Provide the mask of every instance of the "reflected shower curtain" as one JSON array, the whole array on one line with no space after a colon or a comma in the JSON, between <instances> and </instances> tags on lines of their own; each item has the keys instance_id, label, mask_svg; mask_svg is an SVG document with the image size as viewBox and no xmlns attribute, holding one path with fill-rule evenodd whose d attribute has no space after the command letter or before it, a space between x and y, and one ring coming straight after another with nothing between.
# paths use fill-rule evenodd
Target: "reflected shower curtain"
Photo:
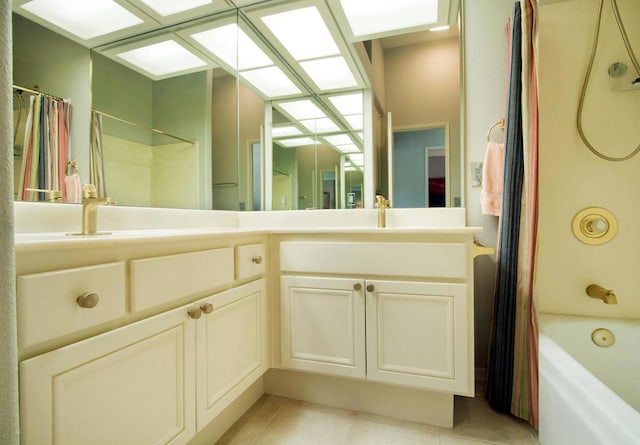
<instances>
[{"instance_id":1,"label":"reflected shower curtain","mask_svg":"<svg viewBox=\"0 0 640 445\"><path fill-rule=\"evenodd\" d=\"M95 185L98 198L102 198L107 197L104 170L104 151L102 134L102 116L95 111L91 111L91 118L90 141L90 182Z\"/></svg>"},{"instance_id":2,"label":"reflected shower curtain","mask_svg":"<svg viewBox=\"0 0 640 445\"><path fill-rule=\"evenodd\" d=\"M486 396L491 406L498 411L509 412L529 422L537 429L538 418L537 328L533 298L537 228L538 192L538 114L535 42L536 30L536 0L526 0L515 4L511 40L509 96L505 157L504 189L500 227L496 286L491 333Z\"/></svg>"},{"instance_id":3,"label":"reflected shower curtain","mask_svg":"<svg viewBox=\"0 0 640 445\"><path fill-rule=\"evenodd\" d=\"M71 106L69 102L43 95L31 96L29 112L25 128L23 159L20 177L19 195L21 200L46 200L45 194L31 191L27 189L57 190L61 191L64 199L66 194L64 177L69 153L70 122Z\"/></svg>"}]
</instances>

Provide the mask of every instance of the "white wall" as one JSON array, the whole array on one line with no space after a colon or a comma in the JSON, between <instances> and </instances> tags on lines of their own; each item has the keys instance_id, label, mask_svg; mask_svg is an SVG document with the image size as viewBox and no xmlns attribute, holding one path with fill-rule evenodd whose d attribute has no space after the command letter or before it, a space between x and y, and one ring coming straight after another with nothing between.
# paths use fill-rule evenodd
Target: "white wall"
<instances>
[{"instance_id":1,"label":"white wall","mask_svg":"<svg viewBox=\"0 0 640 445\"><path fill-rule=\"evenodd\" d=\"M599 159L588 150L579 137L575 124L581 85L585 74L594 31L598 0L572 0L540 7L540 216L537 282L537 309L545 312L640 318L640 302L638 274L640 263L640 233L637 229L640 216L640 203L636 194L640 189L640 155L629 161L613 163ZM585 132L607 155L618 156L631 152L640 142L640 90L629 92L612 92L608 86L607 65L627 58L619 33L612 17L609 2L605 2L601 39L585 106ZM589 246L581 243L571 233L571 222L576 212L591 206L603 206L615 215L619 224L619 233L610 243L600 246ZM618 0L619 7L636 55L640 57L640 3L636 0ZM587 297L584 290L592 282L614 290L618 296L618 306L607 305Z\"/></svg>"},{"instance_id":2,"label":"white wall","mask_svg":"<svg viewBox=\"0 0 640 445\"><path fill-rule=\"evenodd\" d=\"M464 134L466 149L465 171L468 179L470 172L470 162L482 162L487 144L486 133L490 126L505 115L507 99L506 70L506 40L505 27L507 20L512 14L513 0L468 0L464 2L465 93ZM475 336L476 366L482 368L486 367L490 321L493 303L495 268L495 256L482 256L475 259ZM480 211L480 188L472 188L468 180L466 180L465 197L468 225L484 227L484 231L476 236L485 245L496 246L498 217L482 215Z\"/></svg>"}]
</instances>

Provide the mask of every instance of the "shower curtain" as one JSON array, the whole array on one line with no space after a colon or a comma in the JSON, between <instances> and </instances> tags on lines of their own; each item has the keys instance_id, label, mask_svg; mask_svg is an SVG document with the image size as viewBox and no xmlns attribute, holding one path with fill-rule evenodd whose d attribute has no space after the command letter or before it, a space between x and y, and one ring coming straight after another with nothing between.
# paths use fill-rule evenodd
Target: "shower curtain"
<instances>
[{"instance_id":1,"label":"shower curtain","mask_svg":"<svg viewBox=\"0 0 640 445\"><path fill-rule=\"evenodd\" d=\"M71 105L67 101L43 95L31 96L30 106L25 129L23 159L20 177L20 184L19 195L21 200L46 200L44 193L33 192L26 189L36 189L57 190L61 191L64 199L66 194L64 177L69 153L69 140Z\"/></svg>"},{"instance_id":2,"label":"shower curtain","mask_svg":"<svg viewBox=\"0 0 640 445\"><path fill-rule=\"evenodd\" d=\"M98 198L102 198L107 197L104 169L104 164L102 120L102 116L97 111L91 111L91 118L90 143L90 182L95 185Z\"/></svg>"},{"instance_id":3,"label":"shower curtain","mask_svg":"<svg viewBox=\"0 0 640 445\"><path fill-rule=\"evenodd\" d=\"M538 122L536 39L536 0L525 0L515 4L512 22L509 86L505 155L504 189L499 234L497 271L488 365L486 397L492 407L499 411L508 412L529 422L538 429L537 328L533 298L537 228L538 194Z\"/></svg>"}]
</instances>

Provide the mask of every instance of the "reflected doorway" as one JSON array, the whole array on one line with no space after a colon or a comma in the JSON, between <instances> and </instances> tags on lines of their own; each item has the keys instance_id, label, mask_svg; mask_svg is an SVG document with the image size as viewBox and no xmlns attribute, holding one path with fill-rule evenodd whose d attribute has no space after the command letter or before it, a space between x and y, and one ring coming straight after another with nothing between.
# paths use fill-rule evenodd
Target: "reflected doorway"
<instances>
[{"instance_id":1,"label":"reflected doorway","mask_svg":"<svg viewBox=\"0 0 640 445\"><path fill-rule=\"evenodd\" d=\"M394 207L400 208L446 207L448 203L448 179L446 173L448 169L448 160L447 125L434 127L394 131L393 136L392 162L393 174L392 202Z\"/></svg>"}]
</instances>

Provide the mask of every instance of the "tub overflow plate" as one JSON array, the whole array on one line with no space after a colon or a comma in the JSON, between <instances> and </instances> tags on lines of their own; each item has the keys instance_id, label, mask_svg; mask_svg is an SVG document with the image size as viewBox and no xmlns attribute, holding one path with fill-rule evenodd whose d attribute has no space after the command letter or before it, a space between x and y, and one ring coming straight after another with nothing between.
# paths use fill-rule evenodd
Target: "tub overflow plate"
<instances>
[{"instance_id":1,"label":"tub overflow plate","mask_svg":"<svg viewBox=\"0 0 640 445\"><path fill-rule=\"evenodd\" d=\"M598 328L593 331L591 336L593 343L600 347L608 347L612 346L615 342L615 336L611 330L604 328Z\"/></svg>"}]
</instances>

